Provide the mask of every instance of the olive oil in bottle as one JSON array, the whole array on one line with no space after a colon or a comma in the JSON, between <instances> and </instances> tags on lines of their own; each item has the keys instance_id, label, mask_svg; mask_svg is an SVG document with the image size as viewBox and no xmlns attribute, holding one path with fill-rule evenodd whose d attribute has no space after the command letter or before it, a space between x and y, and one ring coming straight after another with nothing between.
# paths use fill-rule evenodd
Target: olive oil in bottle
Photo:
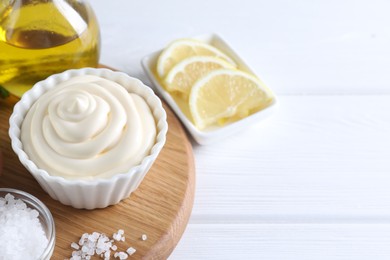
<instances>
[{"instance_id":1,"label":"olive oil in bottle","mask_svg":"<svg viewBox=\"0 0 390 260\"><path fill-rule=\"evenodd\" d=\"M100 33L96 18L90 6L83 1L77 0L1 0L0 7L0 84L13 95L20 96L37 82L52 74L61 72L68 69L86 67L97 67L100 51Z\"/></svg>"}]
</instances>

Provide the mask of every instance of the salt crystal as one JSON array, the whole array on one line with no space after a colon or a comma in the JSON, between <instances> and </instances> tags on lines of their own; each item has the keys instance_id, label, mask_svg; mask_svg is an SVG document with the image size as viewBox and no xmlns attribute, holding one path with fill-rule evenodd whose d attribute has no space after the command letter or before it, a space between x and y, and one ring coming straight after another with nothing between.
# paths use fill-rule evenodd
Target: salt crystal
<instances>
[{"instance_id":1,"label":"salt crystal","mask_svg":"<svg viewBox=\"0 0 390 260\"><path fill-rule=\"evenodd\" d=\"M81 251L85 253L88 252L89 248L87 245L83 245L81 249Z\"/></svg>"},{"instance_id":2,"label":"salt crystal","mask_svg":"<svg viewBox=\"0 0 390 260\"><path fill-rule=\"evenodd\" d=\"M104 252L106 251L102 248L98 247L97 249L96 247L96 254L100 255L102 258L103 252Z\"/></svg>"},{"instance_id":3,"label":"salt crystal","mask_svg":"<svg viewBox=\"0 0 390 260\"><path fill-rule=\"evenodd\" d=\"M38 218L39 216L39 212L36 210L31 210L29 213L31 218ZM26 207L22 208L24 207L20 208L20 209L24 209L22 210L26 209Z\"/></svg>"},{"instance_id":4,"label":"salt crystal","mask_svg":"<svg viewBox=\"0 0 390 260\"><path fill-rule=\"evenodd\" d=\"M101 235L96 232L94 232L94 233L88 236L88 240L92 242L98 241L97 240L99 237Z\"/></svg>"},{"instance_id":5,"label":"salt crystal","mask_svg":"<svg viewBox=\"0 0 390 260\"><path fill-rule=\"evenodd\" d=\"M30 209L22 200L16 199L13 195L8 193L5 197L0 199L0 225L1 229L0 236L0 245L1 259L11 259L15 260L30 259L39 259L48 244L48 240L38 217L39 215L38 211Z\"/></svg>"},{"instance_id":6,"label":"salt crystal","mask_svg":"<svg viewBox=\"0 0 390 260\"><path fill-rule=\"evenodd\" d=\"M111 250L115 251L119 248L114 244L114 241L125 241L124 230L120 229L115 233L113 235L113 240L111 240L104 234L94 232L91 234L86 233L82 235L79 244L81 246L81 250L75 251L72 252L72 258L69 260L77 260L92 259L91 256L95 254L99 257L105 260L109 260L111 255ZM133 255L136 251L133 247L129 247L126 252L114 252L114 258L118 258L122 260L128 259L129 255ZM72 242L71 247L77 250L77 244ZM147 239L145 234L141 236L142 241Z\"/></svg>"},{"instance_id":7,"label":"salt crystal","mask_svg":"<svg viewBox=\"0 0 390 260\"><path fill-rule=\"evenodd\" d=\"M10 204L14 204L14 196L12 194L8 193L8 195L7 193L5 197L4 197L6 201L8 201Z\"/></svg>"},{"instance_id":8,"label":"salt crystal","mask_svg":"<svg viewBox=\"0 0 390 260\"><path fill-rule=\"evenodd\" d=\"M114 233L113 235L113 239L117 241L120 241L121 239L121 235L120 234Z\"/></svg>"},{"instance_id":9,"label":"salt crystal","mask_svg":"<svg viewBox=\"0 0 390 260\"><path fill-rule=\"evenodd\" d=\"M91 247L90 249L89 247L88 253L87 251L88 256L93 256L95 253L95 248Z\"/></svg>"},{"instance_id":10,"label":"salt crystal","mask_svg":"<svg viewBox=\"0 0 390 260\"><path fill-rule=\"evenodd\" d=\"M88 238L88 233L84 233L81 237L79 241L79 244L80 246L84 244L84 243Z\"/></svg>"},{"instance_id":11,"label":"salt crystal","mask_svg":"<svg viewBox=\"0 0 390 260\"><path fill-rule=\"evenodd\" d=\"M129 247L126 251L129 256L130 254L130 256L134 254L136 251L136 249L132 247Z\"/></svg>"},{"instance_id":12,"label":"salt crystal","mask_svg":"<svg viewBox=\"0 0 390 260\"><path fill-rule=\"evenodd\" d=\"M113 239L117 241L121 241L123 242L125 241L124 230L120 229L115 233L113 235Z\"/></svg>"},{"instance_id":13,"label":"salt crystal","mask_svg":"<svg viewBox=\"0 0 390 260\"><path fill-rule=\"evenodd\" d=\"M98 240L100 242L108 242L109 240L109 239L105 234L104 236L100 236Z\"/></svg>"},{"instance_id":14,"label":"salt crystal","mask_svg":"<svg viewBox=\"0 0 390 260\"><path fill-rule=\"evenodd\" d=\"M114 257L117 258L119 258L121 260L127 259L128 257L128 255L124 252L119 252L115 253Z\"/></svg>"},{"instance_id":15,"label":"salt crystal","mask_svg":"<svg viewBox=\"0 0 390 260\"><path fill-rule=\"evenodd\" d=\"M72 241L71 246L72 248L77 250L81 248L80 247L77 243L73 242Z\"/></svg>"},{"instance_id":16,"label":"salt crystal","mask_svg":"<svg viewBox=\"0 0 390 260\"><path fill-rule=\"evenodd\" d=\"M93 232L92 235L92 236L94 239L95 242L101 235L101 234L97 232Z\"/></svg>"},{"instance_id":17,"label":"salt crystal","mask_svg":"<svg viewBox=\"0 0 390 260\"><path fill-rule=\"evenodd\" d=\"M148 235L144 234L141 236L141 240L145 241L146 239L147 241L147 236Z\"/></svg>"}]
</instances>

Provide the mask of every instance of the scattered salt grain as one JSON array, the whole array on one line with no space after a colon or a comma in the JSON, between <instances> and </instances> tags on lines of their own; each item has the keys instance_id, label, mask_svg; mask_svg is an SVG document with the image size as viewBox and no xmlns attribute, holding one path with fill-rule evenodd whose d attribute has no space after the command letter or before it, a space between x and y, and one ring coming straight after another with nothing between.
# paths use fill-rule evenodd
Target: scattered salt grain
<instances>
[{"instance_id":1,"label":"scattered salt grain","mask_svg":"<svg viewBox=\"0 0 390 260\"><path fill-rule=\"evenodd\" d=\"M128 257L128 255L124 252L119 252L115 253L114 257L117 258L119 258L121 260L127 259Z\"/></svg>"},{"instance_id":2,"label":"scattered salt grain","mask_svg":"<svg viewBox=\"0 0 390 260\"><path fill-rule=\"evenodd\" d=\"M147 240L147 235L145 234L144 233L141 237L142 242L143 241Z\"/></svg>"},{"instance_id":3,"label":"scattered salt grain","mask_svg":"<svg viewBox=\"0 0 390 260\"><path fill-rule=\"evenodd\" d=\"M73 242L72 241L71 246L72 248L77 250L81 248L80 247L77 243Z\"/></svg>"},{"instance_id":4,"label":"scattered salt grain","mask_svg":"<svg viewBox=\"0 0 390 260\"><path fill-rule=\"evenodd\" d=\"M69 260L84 260L91 259L91 256L98 255L103 255L105 259L109 259L110 255L105 253L110 251L112 244L109 238L105 235L97 232L93 232L92 234L84 233L81 237L78 245L74 242L70 244L72 248L78 250L72 252L72 256ZM80 248L81 245L81 250Z\"/></svg>"},{"instance_id":5,"label":"scattered salt grain","mask_svg":"<svg viewBox=\"0 0 390 260\"><path fill-rule=\"evenodd\" d=\"M112 240L102 233L94 232L92 234L84 233L81 237L78 244L74 242L70 244L72 248L77 250L72 252L72 257L68 260L83 260L90 259L94 255L104 259L105 260L109 260L111 255L111 250L115 251L119 248L114 243L114 241L124 242L125 240L124 230L120 229L112 235ZM125 252L114 252L114 258L119 258L119 260L123 260L128 259L129 255L133 255L136 251L133 247L129 247ZM142 235L143 240L146 240L146 235Z\"/></svg>"},{"instance_id":6,"label":"scattered salt grain","mask_svg":"<svg viewBox=\"0 0 390 260\"><path fill-rule=\"evenodd\" d=\"M12 194L8 194L4 197L0 197L0 225L1 229L0 236L0 245L1 259L11 259L15 260L24 259L39 259L48 244L48 240L45 234L43 227L38 218L39 212L33 209L28 208L26 204L21 200L16 198Z\"/></svg>"},{"instance_id":7,"label":"scattered salt grain","mask_svg":"<svg viewBox=\"0 0 390 260\"><path fill-rule=\"evenodd\" d=\"M126 251L129 256L130 254L130 256L134 254L136 251L136 249L132 247L129 247Z\"/></svg>"},{"instance_id":8,"label":"scattered salt grain","mask_svg":"<svg viewBox=\"0 0 390 260\"><path fill-rule=\"evenodd\" d=\"M113 239L117 241L125 241L124 232L124 230L120 229L115 233L113 235Z\"/></svg>"},{"instance_id":9,"label":"scattered salt grain","mask_svg":"<svg viewBox=\"0 0 390 260\"><path fill-rule=\"evenodd\" d=\"M84 245L81 249L81 250L83 253L87 253L89 251L89 247L86 245Z\"/></svg>"}]
</instances>

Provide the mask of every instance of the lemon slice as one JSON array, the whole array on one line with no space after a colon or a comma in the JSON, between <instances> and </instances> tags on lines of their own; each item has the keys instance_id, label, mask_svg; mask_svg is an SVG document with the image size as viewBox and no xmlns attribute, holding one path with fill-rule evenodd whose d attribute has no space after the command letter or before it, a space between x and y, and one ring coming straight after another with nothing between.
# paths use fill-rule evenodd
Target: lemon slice
<instances>
[{"instance_id":1,"label":"lemon slice","mask_svg":"<svg viewBox=\"0 0 390 260\"><path fill-rule=\"evenodd\" d=\"M247 73L241 71L224 69L213 71L197 81L190 91L189 108L195 124L197 128L202 129L215 124L223 124L227 122L238 120L256 112L268 106L273 98L272 92L257 78Z\"/></svg>"},{"instance_id":2,"label":"lemon slice","mask_svg":"<svg viewBox=\"0 0 390 260\"><path fill-rule=\"evenodd\" d=\"M182 97L186 100L188 99L191 88L196 81L207 74L214 70L226 68L234 69L235 67L229 63L221 59L209 56L195 56L183 60L173 67L169 72L166 77L164 81L164 85L167 90L171 92L176 92L180 93Z\"/></svg>"},{"instance_id":3,"label":"lemon slice","mask_svg":"<svg viewBox=\"0 0 390 260\"><path fill-rule=\"evenodd\" d=\"M174 65L187 58L194 56L211 56L220 58L230 63L235 65L235 63L232 59L222 52L216 48L206 43L199 41L191 39L181 39L173 42L163 50L158 59L157 64L157 73L160 78L164 78L168 72L172 69Z\"/></svg>"}]
</instances>

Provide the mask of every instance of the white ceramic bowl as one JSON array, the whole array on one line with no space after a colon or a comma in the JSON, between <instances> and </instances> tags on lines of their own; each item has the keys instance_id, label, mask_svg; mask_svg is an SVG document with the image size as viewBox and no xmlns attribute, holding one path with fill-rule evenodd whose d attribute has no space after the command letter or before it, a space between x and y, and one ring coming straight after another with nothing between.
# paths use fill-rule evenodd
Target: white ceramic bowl
<instances>
[{"instance_id":1,"label":"white ceramic bowl","mask_svg":"<svg viewBox=\"0 0 390 260\"><path fill-rule=\"evenodd\" d=\"M131 77L124 73L103 69L84 68L82 69L70 70L57 74L51 76L46 79L35 84L32 89L25 93L20 100L15 106L9 121L10 125L9 133L11 140L12 148L18 156L20 161L34 177L42 187L52 198L57 200L64 204L79 208L91 209L98 208L103 208L115 204L128 197L139 185L154 162L165 143L168 127L166 117L166 113L162 106L161 100L155 95L153 91L139 80ZM137 94L145 100L151 109L156 123L157 131L157 135L156 140L149 154L144 158L140 164L130 169L126 172L116 174L109 178L99 178L91 180L71 180L52 175L43 169L38 168L36 164L30 160L28 156L23 149L23 144L21 141L21 125L29 109L40 96L45 92L53 88L59 83L71 78L80 75L95 75L110 80L114 81L126 88L129 92Z\"/></svg>"},{"instance_id":2,"label":"white ceramic bowl","mask_svg":"<svg viewBox=\"0 0 390 260\"><path fill-rule=\"evenodd\" d=\"M184 113L171 95L163 88L155 74L155 70L158 58L163 49L161 49L143 58L141 63L144 69L154 86L156 91L169 105L195 140L200 144L209 144L223 139L237 132L238 132L254 123L263 120L274 112L277 107L277 100L275 96L269 106L243 119L220 127L210 127L203 130L202 131L196 128L191 119ZM198 40L208 43L222 51L234 60L237 64L239 69L254 75L256 75L234 50L219 36L216 34L209 34L195 37L192 38Z\"/></svg>"}]
</instances>

